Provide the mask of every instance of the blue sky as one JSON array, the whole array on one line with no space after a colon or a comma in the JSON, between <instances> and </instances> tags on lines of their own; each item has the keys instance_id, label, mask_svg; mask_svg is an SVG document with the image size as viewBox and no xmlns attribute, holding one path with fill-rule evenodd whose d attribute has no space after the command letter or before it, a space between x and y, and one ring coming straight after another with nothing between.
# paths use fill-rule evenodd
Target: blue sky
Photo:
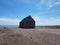
<instances>
[{"instance_id":1,"label":"blue sky","mask_svg":"<svg viewBox=\"0 0 60 45\"><path fill-rule=\"evenodd\" d=\"M18 25L21 20L25 17L29 15L31 15L34 19L36 21L36 25L60 25L60 0L0 0L0 25Z\"/></svg>"}]
</instances>

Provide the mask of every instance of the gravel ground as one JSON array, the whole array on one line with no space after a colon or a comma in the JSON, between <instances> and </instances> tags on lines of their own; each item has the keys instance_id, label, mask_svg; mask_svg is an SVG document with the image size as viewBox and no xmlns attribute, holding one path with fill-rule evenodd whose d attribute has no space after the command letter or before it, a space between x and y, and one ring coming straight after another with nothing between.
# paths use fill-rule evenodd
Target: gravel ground
<instances>
[{"instance_id":1,"label":"gravel ground","mask_svg":"<svg viewBox=\"0 0 60 45\"><path fill-rule=\"evenodd\" d=\"M39 28L31 29L27 29L13 28L7 28L5 29L1 28L0 31L0 45L60 45L60 29L56 29L44 28Z\"/></svg>"}]
</instances>

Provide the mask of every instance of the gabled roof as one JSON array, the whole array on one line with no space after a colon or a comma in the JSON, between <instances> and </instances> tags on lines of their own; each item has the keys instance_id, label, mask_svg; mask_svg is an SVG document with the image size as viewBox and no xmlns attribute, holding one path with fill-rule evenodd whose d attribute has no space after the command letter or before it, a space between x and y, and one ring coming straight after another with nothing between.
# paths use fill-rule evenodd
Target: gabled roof
<instances>
[{"instance_id":1,"label":"gabled roof","mask_svg":"<svg viewBox=\"0 0 60 45\"><path fill-rule=\"evenodd\" d=\"M22 22L28 20L33 20L35 23L35 21L30 15L26 17L20 22Z\"/></svg>"}]
</instances>

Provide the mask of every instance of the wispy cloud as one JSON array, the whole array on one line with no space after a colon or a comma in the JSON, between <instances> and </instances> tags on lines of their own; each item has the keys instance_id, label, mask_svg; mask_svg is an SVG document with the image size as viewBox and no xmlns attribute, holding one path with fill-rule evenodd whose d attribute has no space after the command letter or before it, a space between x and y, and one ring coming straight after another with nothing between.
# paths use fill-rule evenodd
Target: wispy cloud
<instances>
[{"instance_id":1,"label":"wispy cloud","mask_svg":"<svg viewBox=\"0 0 60 45\"><path fill-rule=\"evenodd\" d=\"M44 8L42 9L46 8L44 9L49 9L53 7L54 5L59 4L60 4L60 0L40 0L39 3L36 4L36 7L39 9Z\"/></svg>"},{"instance_id":2,"label":"wispy cloud","mask_svg":"<svg viewBox=\"0 0 60 45\"><path fill-rule=\"evenodd\" d=\"M49 9L53 7L53 5L52 3L49 7Z\"/></svg>"},{"instance_id":3,"label":"wispy cloud","mask_svg":"<svg viewBox=\"0 0 60 45\"><path fill-rule=\"evenodd\" d=\"M60 6L60 1L58 2L54 3L56 4L59 4Z\"/></svg>"},{"instance_id":4,"label":"wispy cloud","mask_svg":"<svg viewBox=\"0 0 60 45\"><path fill-rule=\"evenodd\" d=\"M50 4L49 9L55 6L56 5L60 5L60 1L56 1L56 2L53 3L53 2Z\"/></svg>"}]
</instances>

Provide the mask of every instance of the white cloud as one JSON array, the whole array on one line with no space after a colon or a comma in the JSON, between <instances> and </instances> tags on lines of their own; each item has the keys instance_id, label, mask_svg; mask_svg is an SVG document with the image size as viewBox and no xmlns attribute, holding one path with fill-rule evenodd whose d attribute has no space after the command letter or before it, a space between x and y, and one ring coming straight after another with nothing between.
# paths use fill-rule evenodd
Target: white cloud
<instances>
[{"instance_id":1,"label":"white cloud","mask_svg":"<svg viewBox=\"0 0 60 45\"><path fill-rule=\"evenodd\" d=\"M36 4L37 9L42 9L40 8L44 9L48 9L50 6L51 4L52 6L52 2L49 0L40 0L39 3Z\"/></svg>"},{"instance_id":2,"label":"white cloud","mask_svg":"<svg viewBox=\"0 0 60 45\"><path fill-rule=\"evenodd\" d=\"M52 3L49 7L49 9L53 7Z\"/></svg>"},{"instance_id":3,"label":"white cloud","mask_svg":"<svg viewBox=\"0 0 60 45\"><path fill-rule=\"evenodd\" d=\"M15 19L7 18L0 18L0 25L18 25L20 20L19 19Z\"/></svg>"},{"instance_id":4,"label":"white cloud","mask_svg":"<svg viewBox=\"0 0 60 45\"><path fill-rule=\"evenodd\" d=\"M60 2L56 2L55 4L59 4L60 6Z\"/></svg>"},{"instance_id":5,"label":"white cloud","mask_svg":"<svg viewBox=\"0 0 60 45\"><path fill-rule=\"evenodd\" d=\"M45 18L41 17L37 16L39 17L35 16L33 18L35 19L36 23L36 25L60 25L60 18Z\"/></svg>"},{"instance_id":6,"label":"white cloud","mask_svg":"<svg viewBox=\"0 0 60 45\"><path fill-rule=\"evenodd\" d=\"M47 25L60 25L60 18L51 18L47 19L43 19L44 24Z\"/></svg>"},{"instance_id":7,"label":"white cloud","mask_svg":"<svg viewBox=\"0 0 60 45\"><path fill-rule=\"evenodd\" d=\"M38 16L33 16L34 20L36 21L36 25L60 25L60 18L48 18L50 19L39 17L40 16L36 17ZM18 25L20 21L19 19L15 19L7 18L0 18L0 25Z\"/></svg>"},{"instance_id":8,"label":"white cloud","mask_svg":"<svg viewBox=\"0 0 60 45\"><path fill-rule=\"evenodd\" d=\"M39 9L44 8L47 9L45 8L49 9L53 7L54 5L59 4L60 4L60 0L40 0L39 3L36 4L36 7Z\"/></svg>"},{"instance_id":9,"label":"white cloud","mask_svg":"<svg viewBox=\"0 0 60 45\"><path fill-rule=\"evenodd\" d=\"M57 4L58 5L60 5L60 0L56 0L54 1L50 0L49 7L49 9L53 7Z\"/></svg>"}]
</instances>

